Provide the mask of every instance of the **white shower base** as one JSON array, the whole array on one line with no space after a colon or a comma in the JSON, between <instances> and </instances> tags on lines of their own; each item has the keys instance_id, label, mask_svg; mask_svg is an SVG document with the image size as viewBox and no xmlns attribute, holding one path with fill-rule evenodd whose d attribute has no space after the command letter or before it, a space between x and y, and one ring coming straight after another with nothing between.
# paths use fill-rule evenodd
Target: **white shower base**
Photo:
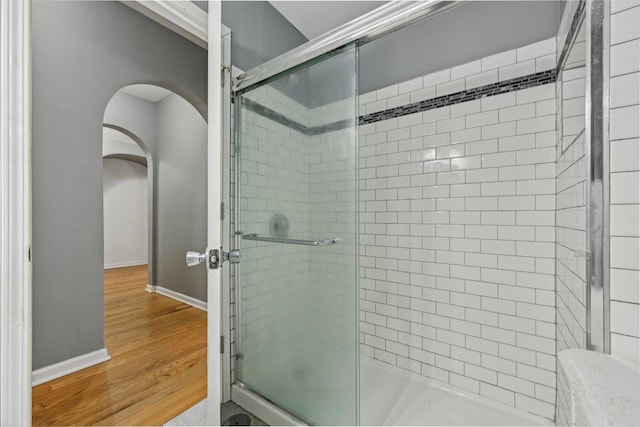
<instances>
[{"instance_id":1,"label":"white shower base","mask_svg":"<svg viewBox=\"0 0 640 427\"><path fill-rule=\"evenodd\" d=\"M491 425L495 426L504 425L555 425L552 421L450 386L367 357L362 357L360 368L360 425L424 425L471 425L476 426Z\"/></svg>"},{"instance_id":2,"label":"white shower base","mask_svg":"<svg viewBox=\"0 0 640 427\"><path fill-rule=\"evenodd\" d=\"M447 425L492 426L550 426L555 425L552 421L448 385L367 357L362 357L360 365L360 425L376 426ZM295 418L265 399L241 386L234 384L232 388L232 400L271 425L305 425ZM196 425L176 423L166 425Z\"/></svg>"}]
</instances>

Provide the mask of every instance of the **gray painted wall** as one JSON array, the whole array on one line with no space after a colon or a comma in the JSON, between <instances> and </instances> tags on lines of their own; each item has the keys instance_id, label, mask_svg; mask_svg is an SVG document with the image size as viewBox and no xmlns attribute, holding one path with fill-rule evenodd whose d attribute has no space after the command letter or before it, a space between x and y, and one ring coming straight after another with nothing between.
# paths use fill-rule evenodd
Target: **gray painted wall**
<instances>
[{"instance_id":1,"label":"gray painted wall","mask_svg":"<svg viewBox=\"0 0 640 427\"><path fill-rule=\"evenodd\" d=\"M176 95L170 95L158 103L158 127L157 194L157 234L156 285L170 289L203 301L207 301L206 268L190 268L185 265L184 257L187 250L203 251L207 244L206 234L207 226L207 123L188 102Z\"/></svg>"},{"instance_id":2,"label":"gray painted wall","mask_svg":"<svg viewBox=\"0 0 640 427\"><path fill-rule=\"evenodd\" d=\"M529 44L556 36L565 2L561 1L485 1L475 0L462 5L450 11L393 33L360 47L358 66L359 93L365 93L433 72L479 59L497 53ZM310 107L315 107L331 100L338 100L345 96L339 90L335 90L335 82L345 78L342 71L325 66L322 70L314 73L314 77L305 87L293 92L286 87L286 82L277 81L272 84L283 92L291 93L296 100ZM254 21L240 19L227 24L232 30L232 42L239 38L234 31L235 27L247 30L254 44L259 40L259 30L253 29ZM233 64L247 71L250 67L237 65L235 58L253 45L245 42L246 46L233 50ZM225 6L230 7L248 2L223 2L223 22L225 18ZM250 2L249 12L255 13L256 5L263 2ZM285 51L305 42L296 39ZM229 18L237 18L234 14L228 13ZM274 55L285 52L273 51Z\"/></svg>"},{"instance_id":3,"label":"gray painted wall","mask_svg":"<svg viewBox=\"0 0 640 427\"><path fill-rule=\"evenodd\" d=\"M104 262L105 268L120 267L126 265L147 264L149 257L148 224L149 219L148 210L148 168L136 161L132 161L120 158L103 158L103 195L104 229Z\"/></svg>"},{"instance_id":4,"label":"gray painted wall","mask_svg":"<svg viewBox=\"0 0 640 427\"><path fill-rule=\"evenodd\" d=\"M364 93L457 65L463 64L493 54L519 47L555 36L557 33L565 1L472 1L431 19L423 21L362 46L359 53L359 92Z\"/></svg>"},{"instance_id":5,"label":"gray painted wall","mask_svg":"<svg viewBox=\"0 0 640 427\"><path fill-rule=\"evenodd\" d=\"M266 1L222 1L222 21L232 32L231 42L232 64L245 71L261 64L307 41L307 40L294 26Z\"/></svg>"},{"instance_id":6,"label":"gray painted wall","mask_svg":"<svg viewBox=\"0 0 640 427\"><path fill-rule=\"evenodd\" d=\"M121 87L136 83L156 83L201 98L200 108L206 103L207 52L118 2L35 2L33 6L33 368L37 369L104 347L103 319L104 315L102 209L102 124L107 102Z\"/></svg>"},{"instance_id":7,"label":"gray painted wall","mask_svg":"<svg viewBox=\"0 0 640 427\"><path fill-rule=\"evenodd\" d=\"M207 177L206 158L207 125L205 120L192 105L177 95L170 95L156 104L119 91L110 101L105 113L104 123L120 126L132 132L145 143L153 159L153 189L154 193L152 258L153 278L149 283L167 288L203 301L207 301L206 288L206 270L201 268L187 268L183 260L186 250L201 250L206 247L206 181ZM194 183L201 183L197 189Z\"/></svg>"},{"instance_id":8,"label":"gray painted wall","mask_svg":"<svg viewBox=\"0 0 640 427\"><path fill-rule=\"evenodd\" d=\"M152 159L152 198L153 202L152 217L152 243L149 257L152 261L150 266L152 270L148 279L150 284L155 285L157 274L157 265L158 261L157 248L158 225L157 211L158 189L157 181L158 171L158 126L157 104L125 93L118 92L112 98L107 105L104 116L104 123L108 125L115 125L130 131L144 143Z\"/></svg>"}]
</instances>

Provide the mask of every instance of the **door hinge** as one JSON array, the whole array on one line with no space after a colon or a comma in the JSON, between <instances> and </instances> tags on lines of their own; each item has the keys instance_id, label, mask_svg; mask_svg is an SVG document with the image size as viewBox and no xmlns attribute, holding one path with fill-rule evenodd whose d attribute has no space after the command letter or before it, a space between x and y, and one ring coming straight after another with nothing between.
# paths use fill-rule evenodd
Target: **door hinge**
<instances>
[{"instance_id":1,"label":"door hinge","mask_svg":"<svg viewBox=\"0 0 640 427\"><path fill-rule=\"evenodd\" d=\"M221 86L224 87L225 85L226 76L225 72L228 71L230 72L231 71L230 67L227 66L223 64L221 67Z\"/></svg>"},{"instance_id":2,"label":"door hinge","mask_svg":"<svg viewBox=\"0 0 640 427\"><path fill-rule=\"evenodd\" d=\"M220 336L220 353L223 354L224 354L225 343L225 339L224 336Z\"/></svg>"},{"instance_id":3,"label":"door hinge","mask_svg":"<svg viewBox=\"0 0 640 427\"><path fill-rule=\"evenodd\" d=\"M225 218L225 212L224 207L225 209L225 204L223 203L221 203L221 209L220 214L221 220L224 220Z\"/></svg>"}]
</instances>

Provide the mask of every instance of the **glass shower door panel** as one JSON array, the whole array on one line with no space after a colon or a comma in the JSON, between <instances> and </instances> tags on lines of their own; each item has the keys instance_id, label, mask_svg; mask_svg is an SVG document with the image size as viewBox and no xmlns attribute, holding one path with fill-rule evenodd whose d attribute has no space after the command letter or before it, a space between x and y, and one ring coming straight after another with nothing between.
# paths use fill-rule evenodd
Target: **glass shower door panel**
<instances>
[{"instance_id":1,"label":"glass shower door panel","mask_svg":"<svg viewBox=\"0 0 640 427\"><path fill-rule=\"evenodd\" d=\"M357 421L357 276L356 250L357 226L356 173L357 169L356 48L351 46L241 94L237 98L239 173L238 240L242 253L238 286L238 352L236 376L244 385L308 423L330 425L354 425Z\"/></svg>"},{"instance_id":2,"label":"glass shower door panel","mask_svg":"<svg viewBox=\"0 0 640 427\"><path fill-rule=\"evenodd\" d=\"M556 163L556 258L557 332L558 351L570 348L588 348L588 295L589 289L587 268L588 238L587 215L589 160L587 154L589 147L586 135L587 124L585 110L587 102L586 63L587 50L586 35L586 24L583 20L558 76L558 129L561 144Z\"/></svg>"}]
</instances>

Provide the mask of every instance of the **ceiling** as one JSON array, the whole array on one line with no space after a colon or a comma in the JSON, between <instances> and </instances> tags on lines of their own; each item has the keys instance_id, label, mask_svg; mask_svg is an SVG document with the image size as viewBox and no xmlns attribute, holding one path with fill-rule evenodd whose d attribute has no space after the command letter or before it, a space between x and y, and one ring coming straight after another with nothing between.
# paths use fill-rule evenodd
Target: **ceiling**
<instances>
[{"instance_id":1,"label":"ceiling","mask_svg":"<svg viewBox=\"0 0 640 427\"><path fill-rule=\"evenodd\" d=\"M336 0L284 0L280 1L269 1L269 3L309 40L321 35L350 21L388 2L389 1L366 1L358 0L354 1ZM208 11L208 3L204 1L192 1L195 5L204 10Z\"/></svg>"},{"instance_id":2,"label":"ceiling","mask_svg":"<svg viewBox=\"0 0 640 427\"><path fill-rule=\"evenodd\" d=\"M374 9L388 2L386 1L270 1L270 4L281 14L308 39L313 39Z\"/></svg>"}]
</instances>

